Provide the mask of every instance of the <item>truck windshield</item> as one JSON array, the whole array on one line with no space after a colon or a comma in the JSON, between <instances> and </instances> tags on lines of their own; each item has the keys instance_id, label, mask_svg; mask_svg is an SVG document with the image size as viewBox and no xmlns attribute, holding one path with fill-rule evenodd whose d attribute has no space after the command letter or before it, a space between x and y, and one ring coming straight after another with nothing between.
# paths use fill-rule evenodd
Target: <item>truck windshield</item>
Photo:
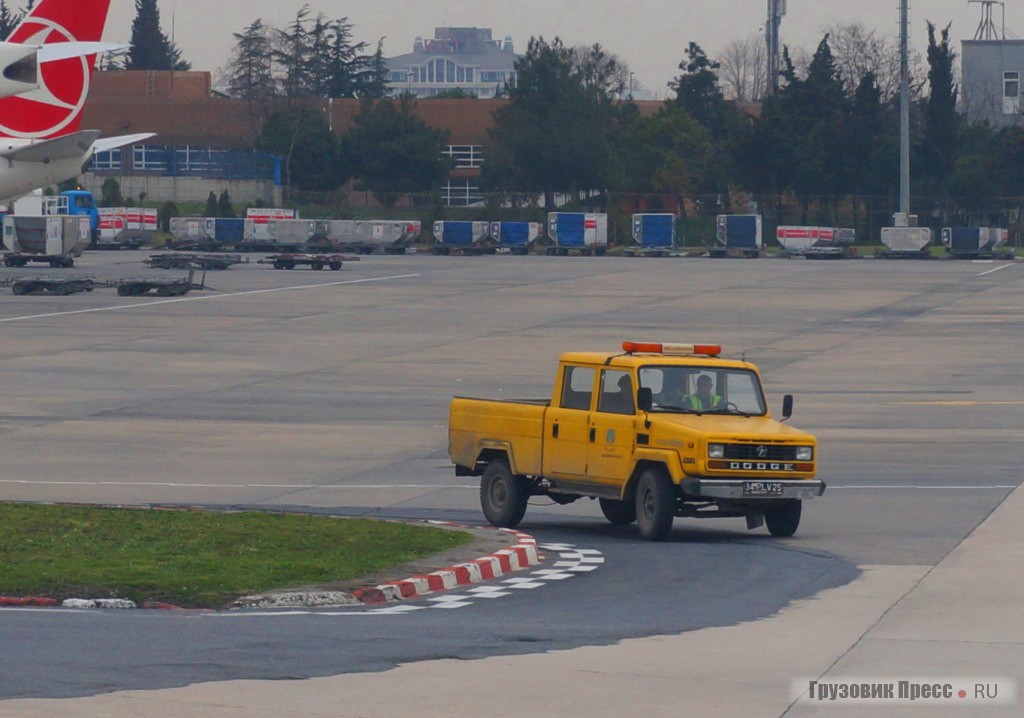
<instances>
[{"instance_id":1,"label":"truck windshield","mask_svg":"<svg viewBox=\"0 0 1024 718\"><path fill-rule=\"evenodd\" d=\"M651 389L653 396L652 412L704 414L708 413L753 416L762 416L766 414L765 402L758 376L752 371L740 369L725 369L703 366L646 366L639 370L639 386Z\"/></svg>"}]
</instances>

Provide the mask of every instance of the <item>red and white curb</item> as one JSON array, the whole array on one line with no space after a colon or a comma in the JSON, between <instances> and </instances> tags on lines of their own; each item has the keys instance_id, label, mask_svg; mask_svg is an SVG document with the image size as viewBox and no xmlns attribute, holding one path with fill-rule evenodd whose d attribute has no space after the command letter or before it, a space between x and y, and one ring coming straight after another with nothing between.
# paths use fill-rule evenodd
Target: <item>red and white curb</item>
<instances>
[{"instance_id":1,"label":"red and white curb","mask_svg":"<svg viewBox=\"0 0 1024 718\"><path fill-rule=\"evenodd\" d=\"M376 605L409 599L494 579L539 564L543 559L534 536L510 529L498 529L516 538L513 545L469 562L446 567L430 573L355 590L350 593L334 591L308 592L296 591L267 596L244 597L235 602L235 608L259 608L293 606L320 607L367 604ZM72 598L62 600L42 597L0 597L0 607L22 608L45 607L76 609L179 609L174 605L156 602L146 602L140 606L131 600L110 598L96 599ZM466 525L431 520L431 524L465 529Z\"/></svg>"},{"instance_id":2,"label":"red and white curb","mask_svg":"<svg viewBox=\"0 0 1024 718\"><path fill-rule=\"evenodd\" d=\"M517 541L514 545L470 562L443 568L428 574L414 576L403 580L389 582L376 586L357 589L351 593L361 603L376 604L412 598L498 578L506 574L541 563L542 557L538 551L537 542L531 535L509 529L499 529L514 536ZM458 526L453 523L440 525Z\"/></svg>"}]
</instances>

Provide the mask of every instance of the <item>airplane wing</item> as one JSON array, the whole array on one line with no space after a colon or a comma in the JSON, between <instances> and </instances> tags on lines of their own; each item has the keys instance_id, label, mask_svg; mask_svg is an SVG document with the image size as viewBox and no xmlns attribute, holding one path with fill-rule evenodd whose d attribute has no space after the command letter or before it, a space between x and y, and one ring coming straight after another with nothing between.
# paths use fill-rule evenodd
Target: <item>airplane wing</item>
<instances>
[{"instance_id":1,"label":"airplane wing","mask_svg":"<svg viewBox=\"0 0 1024 718\"><path fill-rule=\"evenodd\" d=\"M94 148L96 152L103 152L138 143L155 136L157 133L138 133L138 134L118 136L98 139L95 142Z\"/></svg>"},{"instance_id":2,"label":"airplane wing","mask_svg":"<svg viewBox=\"0 0 1024 718\"><path fill-rule=\"evenodd\" d=\"M86 56L119 50L129 46L121 43L87 42L63 42L39 46L36 55L37 61L41 63Z\"/></svg>"},{"instance_id":3,"label":"airplane wing","mask_svg":"<svg viewBox=\"0 0 1024 718\"><path fill-rule=\"evenodd\" d=\"M5 159L11 162L17 161L22 162L45 163L85 156L96 143L101 133L99 130L84 130L62 137L34 142L30 144L6 150L0 152L0 158Z\"/></svg>"}]
</instances>

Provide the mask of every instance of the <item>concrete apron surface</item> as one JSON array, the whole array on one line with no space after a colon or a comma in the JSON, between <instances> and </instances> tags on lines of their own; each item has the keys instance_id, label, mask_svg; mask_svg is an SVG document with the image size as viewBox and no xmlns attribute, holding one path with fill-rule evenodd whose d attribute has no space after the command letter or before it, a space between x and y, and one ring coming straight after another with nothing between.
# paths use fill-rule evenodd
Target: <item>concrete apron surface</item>
<instances>
[{"instance_id":1,"label":"concrete apron surface","mask_svg":"<svg viewBox=\"0 0 1024 718\"><path fill-rule=\"evenodd\" d=\"M1024 679L1024 547L1019 530L1024 521L1024 488L1015 490L973 533L936 566L865 566L863 575L853 583L793 604L774 617L740 625L700 630L680 635L630 640L608 647L590 647L541 654L467 661L440 660L406 665L387 672L295 681L243 681L199 684L179 689L122 692L88 698L59 700L18 700L0 703L0 717L130 717L168 718L321 716L335 718L383 718L397 715L448 716L653 716L853 716L1021 716L1021 705L1015 697L1002 704L949 700L940 703L854 704L808 700L807 681L876 680L997 681L1004 700Z\"/></svg>"}]
</instances>

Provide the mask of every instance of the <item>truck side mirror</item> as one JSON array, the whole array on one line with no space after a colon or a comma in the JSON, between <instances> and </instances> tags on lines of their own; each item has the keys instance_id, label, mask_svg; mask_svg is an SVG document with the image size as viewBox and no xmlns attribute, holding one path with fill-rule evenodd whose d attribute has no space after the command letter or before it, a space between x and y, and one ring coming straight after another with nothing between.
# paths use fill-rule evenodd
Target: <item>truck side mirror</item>
<instances>
[{"instance_id":1,"label":"truck side mirror","mask_svg":"<svg viewBox=\"0 0 1024 718\"><path fill-rule=\"evenodd\" d=\"M644 412L649 412L653 405L653 393L651 388L647 387L640 387L637 392L637 405L639 409Z\"/></svg>"},{"instance_id":2,"label":"truck side mirror","mask_svg":"<svg viewBox=\"0 0 1024 718\"><path fill-rule=\"evenodd\" d=\"M788 394L783 397L782 420L784 421L790 419L793 413L793 395Z\"/></svg>"}]
</instances>

